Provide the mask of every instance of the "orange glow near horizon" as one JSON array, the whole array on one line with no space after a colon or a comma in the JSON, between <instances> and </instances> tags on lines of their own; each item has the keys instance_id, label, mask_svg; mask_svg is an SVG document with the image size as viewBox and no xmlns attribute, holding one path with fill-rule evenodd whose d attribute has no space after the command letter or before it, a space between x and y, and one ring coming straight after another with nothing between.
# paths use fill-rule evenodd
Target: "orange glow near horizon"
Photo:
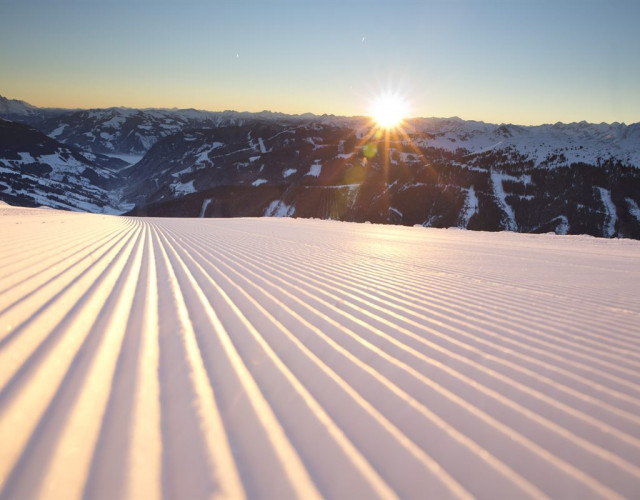
<instances>
[{"instance_id":1,"label":"orange glow near horizon","mask_svg":"<svg viewBox=\"0 0 640 500\"><path fill-rule=\"evenodd\" d=\"M386 92L375 98L370 107L369 111L371 116L379 127L387 130L397 128L407 116L409 109L408 103L403 97L396 93Z\"/></svg>"}]
</instances>

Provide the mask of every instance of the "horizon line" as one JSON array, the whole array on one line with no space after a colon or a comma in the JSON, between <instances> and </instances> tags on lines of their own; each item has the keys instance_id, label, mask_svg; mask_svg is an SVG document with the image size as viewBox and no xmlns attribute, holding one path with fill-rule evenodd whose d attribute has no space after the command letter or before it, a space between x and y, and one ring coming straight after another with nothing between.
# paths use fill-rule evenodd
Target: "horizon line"
<instances>
[{"instance_id":1,"label":"horizon line","mask_svg":"<svg viewBox=\"0 0 640 500\"><path fill-rule=\"evenodd\" d=\"M342 115L331 113L324 113L320 114L309 111L301 113L290 113L265 109L259 111L237 110L232 109L218 110L200 109L193 107L186 108L172 107L134 107L117 105L102 107L86 107L36 106L24 100L5 96L0 93L0 98L21 103L35 109L46 110L60 110L73 112L86 111L120 109L143 111L193 111L205 113L231 113L255 115L266 113L291 117L304 117L309 115L317 118L328 117L350 119L371 119L370 115ZM456 115L450 116L407 116L402 121L423 120L457 120L467 122L472 122L490 125L505 126L509 125L523 127L532 127L575 124L606 125L612 126L617 125L630 126L640 123L640 120L629 123L622 121L602 122L593 122L585 120L564 122L560 120L553 122L545 122L534 124L523 124L511 122L495 122L473 119L462 118Z\"/></svg>"}]
</instances>

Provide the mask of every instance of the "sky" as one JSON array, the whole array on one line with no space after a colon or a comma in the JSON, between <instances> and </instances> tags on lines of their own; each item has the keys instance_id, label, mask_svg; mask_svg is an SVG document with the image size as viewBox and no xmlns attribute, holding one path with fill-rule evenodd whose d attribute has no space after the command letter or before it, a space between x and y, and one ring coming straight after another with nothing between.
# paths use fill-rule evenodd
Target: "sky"
<instances>
[{"instance_id":1,"label":"sky","mask_svg":"<svg viewBox=\"0 0 640 500\"><path fill-rule=\"evenodd\" d=\"M458 117L495 123L533 124L580 121L633 123L640 121L640 0L443 0L437 1L375 0L0 0L0 95L26 101L37 106L83 108L118 106L250 111L267 110L298 114L366 115L378 94L395 92L409 103L409 116Z\"/></svg>"}]
</instances>

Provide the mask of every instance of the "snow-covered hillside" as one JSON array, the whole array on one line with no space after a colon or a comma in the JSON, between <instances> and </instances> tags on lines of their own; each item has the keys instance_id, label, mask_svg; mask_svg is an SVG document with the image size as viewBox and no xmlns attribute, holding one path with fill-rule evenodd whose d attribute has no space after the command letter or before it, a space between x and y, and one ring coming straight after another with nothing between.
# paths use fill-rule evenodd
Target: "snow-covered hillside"
<instances>
[{"instance_id":1,"label":"snow-covered hillside","mask_svg":"<svg viewBox=\"0 0 640 500\"><path fill-rule=\"evenodd\" d=\"M25 122L38 128L51 137L62 142L75 145L94 153L143 156L158 140L173 134L194 129L211 129L230 126L241 126L257 122L293 126L311 126L319 129L336 128L358 131L360 136L367 134L371 124L370 118L312 114L292 115L268 111L255 113L231 111L209 111L190 109L141 109L117 107L85 110L39 108L22 101L0 97L0 117ZM494 124L451 117L447 118L411 118L403 122L404 136L415 147L427 147L453 151L464 149L473 154L512 149L540 164L552 156L564 155L564 163L580 162L594 164L612 158L640 167L640 123L603 123L597 124L584 122L546 124L534 126L525 126L514 124Z\"/></svg>"},{"instance_id":2,"label":"snow-covered hillside","mask_svg":"<svg viewBox=\"0 0 640 500\"><path fill-rule=\"evenodd\" d=\"M628 125L619 123L607 124L608 123L595 124L586 122L549 124L534 126L523 126L508 124L499 125L473 121L467 121L455 118L426 118L416 119L408 122L409 135L421 146L438 148L450 151L465 149L474 154L511 149L534 160L537 166L555 156L564 155L561 164L582 163L596 164L613 157L627 164L640 166L640 122ZM427 138L421 135L427 133Z\"/></svg>"},{"instance_id":3,"label":"snow-covered hillside","mask_svg":"<svg viewBox=\"0 0 640 500\"><path fill-rule=\"evenodd\" d=\"M289 219L140 219L0 206L0 483L0 498L205 498L214 497L295 498L528 498L634 498L640 485L640 241L477 232Z\"/></svg>"},{"instance_id":4,"label":"snow-covered hillside","mask_svg":"<svg viewBox=\"0 0 640 500\"><path fill-rule=\"evenodd\" d=\"M528 140L535 151L522 144L488 147L500 132L501 126L444 119L434 126L442 133L412 132L407 136L397 133L375 135L375 128L343 128L317 123L293 126L256 122L244 125L178 133L157 142L139 163L119 172L126 181L122 200L136 205L137 215L204 217L274 215L273 206L287 206L289 216L427 226L542 233L551 231L561 234L589 234L598 236L640 238L640 222L634 207L640 203L640 168L610 155L625 145L640 154L640 141L631 141L632 126L618 139L608 138L611 154L605 155L607 140L598 137L597 131L588 131L581 147L573 128L551 142L544 132L523 131L519 140ZM583 161L568 161L571 155L584 155ZM202 210L205 200L213 200Z\"/></svg>"},{"instance_id":5,"label":"snow-covered hillside","mask_svg":"<svg viewBox=\"0 0 640 500\"><path fill-rule=\"evenodd\" d=\"M215 112L193 110L112 108L87 110L39 109L20 101L0 100L0 117L4 114L38 129L40 137L31 129L15 132L25 125L7 121L0 131L0 200L23 206L43 205L96 212L179 217L234 217L275 215L435 227L453 227L489 231L507 230L528 233L586 234L610 238L640 238L640 123L622 124L559 123L536 126L500 125L454 118L418 118L405 121L400 129L383 132L368 118L261 113ZM43 142L55 143L45 157L35 155ZM73 150L77 162L68 163L65 150ZM14 144L14 137L19 137L21 146ZM12 138L4 137L11 128Z\"/></svg>"},{"instance_id":6,"label":"snow-covered hillside","mask_svg":"<svg viewBox=\"0 0 640 500\"><path fill-rule=\"evenodd\" d=\"M38 113L38 108L20 100L8 99L0 95L0 116L7 116L24 117Z\"/></svg>"},{"instance_id":7,"label":"snow-covered hillside","mask_svg":"<svg viewBox=\"0 0 640 500\"><path fill-rule=\"evenodd\" d=\"M117 170L127 164L120 160L80 150L72 146L59 143L32 127L19 123L0 119L0 199L15 204L30 206L44 205L57 208L115 214L121 212L118 191L119 182Z\"/></svg>"}]
</instances>

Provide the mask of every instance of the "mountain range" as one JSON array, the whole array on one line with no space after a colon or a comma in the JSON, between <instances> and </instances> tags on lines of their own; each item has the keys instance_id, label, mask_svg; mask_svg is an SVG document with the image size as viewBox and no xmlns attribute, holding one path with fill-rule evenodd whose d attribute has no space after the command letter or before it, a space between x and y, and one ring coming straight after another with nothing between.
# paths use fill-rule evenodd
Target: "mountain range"
<instances>
[{"instance_id":1,"label":"mountain range","mask_svg":"<svg viewBox=\"0 0 640 500\"><path fill-rule=\"evenodd\" d=\"M348 221L463 228L490 231L548 232L640 239L640 123L620 124L560 123L536 126L486 123L455 118L422 118L406 120L397 131L378 130L369 118L263 113L213 112L192 110L115 108L84 110L37 108L24 102L0 98L0 199L12 204L51 207L95 212L178 217L282 216L328 218Z\"/></svg>"}]
</instances>

